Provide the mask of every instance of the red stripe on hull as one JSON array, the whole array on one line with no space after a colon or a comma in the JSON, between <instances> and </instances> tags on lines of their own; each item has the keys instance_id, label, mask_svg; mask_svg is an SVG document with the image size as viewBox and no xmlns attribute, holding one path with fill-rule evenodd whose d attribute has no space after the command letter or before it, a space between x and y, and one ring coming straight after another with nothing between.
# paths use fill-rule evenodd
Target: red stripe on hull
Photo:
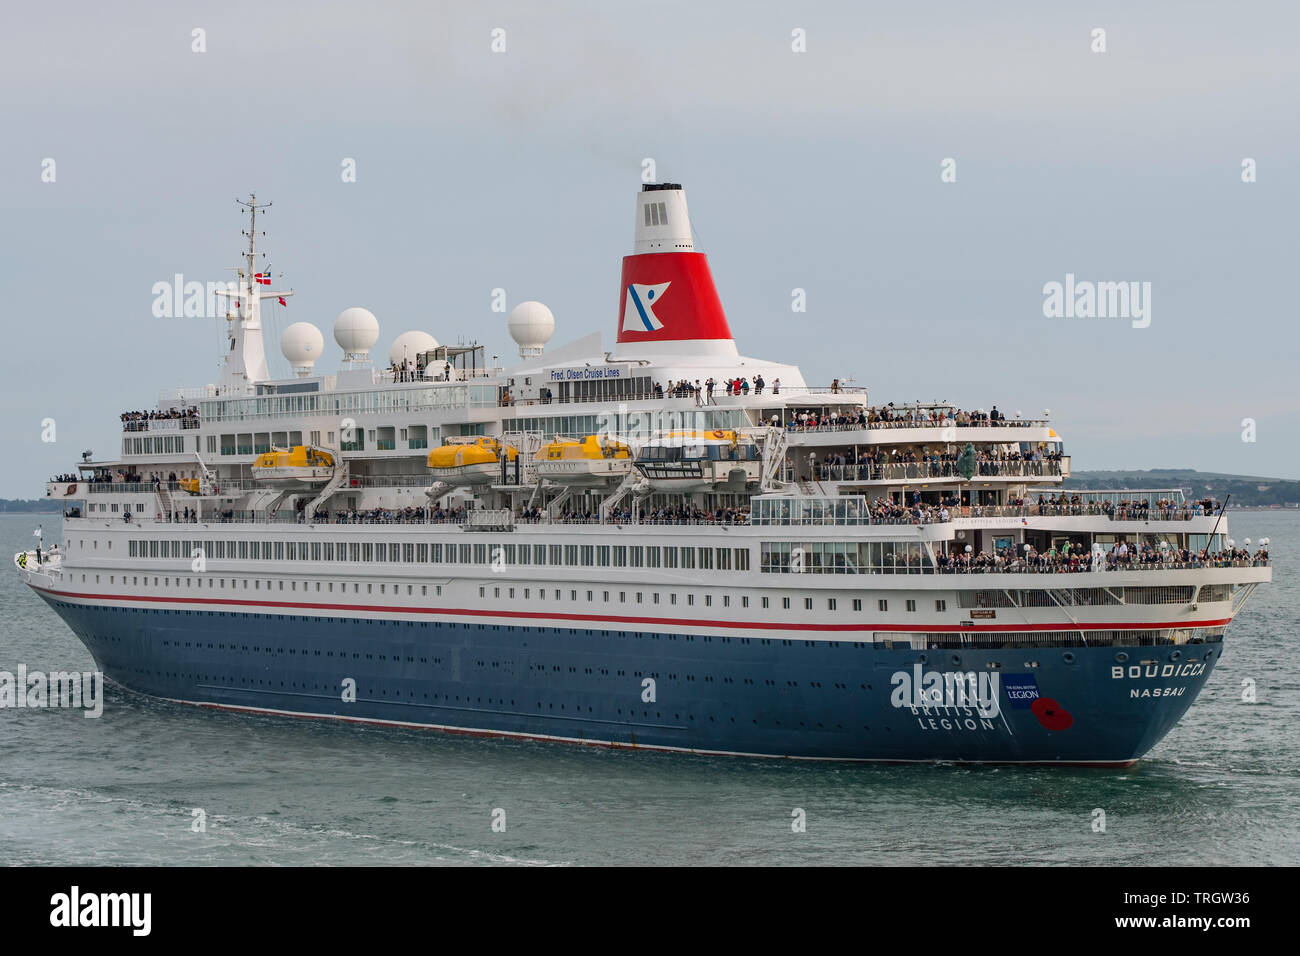
<instances>
[{"instance_id":1,"label":"red stripe on hull","mask_svg":"<svg viewBox=\"0 0 1300 956\"><path fill-rule=\"evenodd\" d=\"M762 621L749 622L697 619L688 622L663 618L547 612L345 604L304 602L263 601L217 598L192 598L81 593L33 588L43 593L68 598L168 604L192 604L243 607L346 611L356 613L389 613L501 618L528 620L572 621L617 624L645 624L659 626L690 626L752 630L816 631L835 632L887 630L901 632L980 632L1009 633L1030 631L1081 630L1134 630L1217 626L1230 624L1231 618L1214 620L1061 624L1053 623L1021 623L1014 626L996 625L916 625L891 623L823 624L811 623L785 624Z\"/></svg>"}]
</instances>

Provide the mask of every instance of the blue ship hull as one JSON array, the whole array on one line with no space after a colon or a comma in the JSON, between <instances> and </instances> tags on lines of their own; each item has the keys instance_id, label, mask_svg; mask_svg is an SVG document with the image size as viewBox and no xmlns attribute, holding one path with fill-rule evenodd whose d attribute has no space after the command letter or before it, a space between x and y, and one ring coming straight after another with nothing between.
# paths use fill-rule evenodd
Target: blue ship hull
<instances>
[{"instance_id":1,"label":"blue ship hull","mask_svg":"<svg viewBox=\"0 0 1300 956\"><path fill-rule=\"evenodd\" d=\"M675 634L578 628L284 615L78 605L38 591L81 639L107 677L130 689L161 698L222 707L604 745L767 756L878 761L1034 762L1127 765L1143 756L1173 727L1200 692L1222 650L1222 643L1126 647L890 649L866 642ZM930 670L998 675L996 714L986 715L973 706L914 706L904 684ZM344 700L347 680L355 681L355 700Z\"/></svg>"}]
</instances>

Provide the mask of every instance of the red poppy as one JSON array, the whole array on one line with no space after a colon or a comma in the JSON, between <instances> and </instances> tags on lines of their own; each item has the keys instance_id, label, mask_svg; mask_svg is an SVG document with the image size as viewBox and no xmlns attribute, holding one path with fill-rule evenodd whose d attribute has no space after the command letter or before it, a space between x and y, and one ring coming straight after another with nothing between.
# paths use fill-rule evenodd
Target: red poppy
<instances>
[{"instance_id":1,"label":"red poppy","mask_svg":"<svg viewBox=\"0 0 1300 956\"><path fill-rule=\"evenodd\" d=\"M1040 697L1033 702L1030 709L1044 727L1054 731L1065 730L1073 725L1073 716L1063 708L1052 698Z\"/></svg>"}]
</instances>

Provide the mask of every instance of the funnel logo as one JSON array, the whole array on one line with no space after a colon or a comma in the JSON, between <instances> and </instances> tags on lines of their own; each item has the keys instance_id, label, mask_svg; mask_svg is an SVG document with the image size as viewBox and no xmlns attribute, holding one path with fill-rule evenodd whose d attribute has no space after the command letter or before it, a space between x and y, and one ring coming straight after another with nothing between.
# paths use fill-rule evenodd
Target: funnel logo
<instances>
[{"instance_id":1,"label":"funnel logo","mask_svg":"<svg viewBox=\"0 0 1300 956\"><path fill-rule=\"evenodd\" d=\"M627 294L623 319L622 331L649 332L663 329L663 324L654 313L654 306L659 302L671 283L667 282L658 285L629 284Z\"/></svg>"}]
</instances>

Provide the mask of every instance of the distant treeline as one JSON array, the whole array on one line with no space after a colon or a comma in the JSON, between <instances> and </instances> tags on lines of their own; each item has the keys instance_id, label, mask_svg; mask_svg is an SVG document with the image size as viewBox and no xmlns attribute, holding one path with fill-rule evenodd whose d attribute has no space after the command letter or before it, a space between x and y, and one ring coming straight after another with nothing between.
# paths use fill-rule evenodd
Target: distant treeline
<instances>
[{"instance_id":1,"label":"distant treeline","mask_svg":"<svg viewBox=\"0 0 1300 956\"><path fill-rule=\"evenodd\" d=\"M1152 469L1135 471L1075 471L1064 484L1064 489L1088 489L1097 490L1181 488L1189 499L1211 497L1224 501L1231 494L1230 507L1300 507L1300 481L1246 476L1205 473L1190 469Z\"/></svg>"},{"instance_id":2,"label":"distant treeline","mask_svg":"<svg viewBox=\"0 0 1300 956\"><path fill-rule=\"evenodd\" d=\"M48 498L38 499L0 499L0 513L61 513L63 509L63 503L57 499Z\"/></svg>"}]
</instances>

